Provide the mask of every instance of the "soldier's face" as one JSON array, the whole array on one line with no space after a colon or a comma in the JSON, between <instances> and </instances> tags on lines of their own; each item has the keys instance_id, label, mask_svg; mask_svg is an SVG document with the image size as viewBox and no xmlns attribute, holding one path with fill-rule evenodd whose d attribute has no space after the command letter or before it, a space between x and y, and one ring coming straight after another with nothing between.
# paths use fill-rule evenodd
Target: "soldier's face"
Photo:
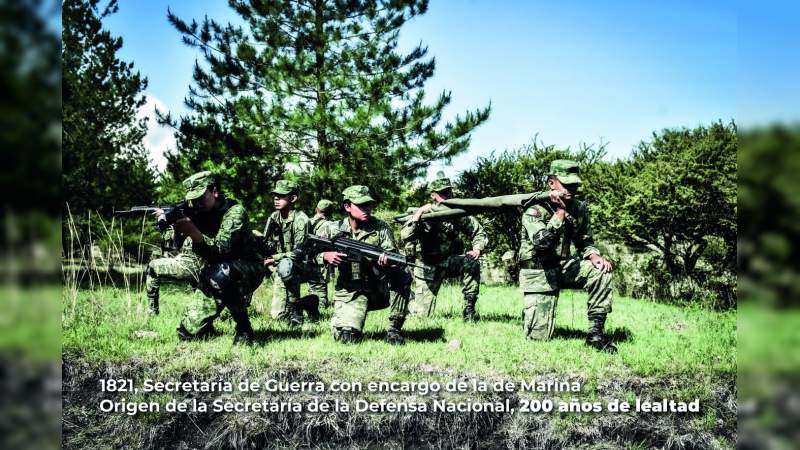
<instances>
[{"instance_id":1,"label":"soldier's face","mask_svg":"<svg viewBox=\"0 0 800 450\"><path fill-rule=\"evenodd\" d=\"M292 193L288 195L274 195L273 200L273 204L275 209L279 211L285 209L295 202L298 197Z\"/></svg>"},{"instance_id":2,"label":"soldier's face","mask_svg":"<svg viewBox=\"0 0 800 450\"><path fill-rule=\"evenodd\" d=\"M348 213L350 217L356 220L361 221L367 221L370 217L375 204L372 203L367 203L359 205L352 203L345 203L344 208Z\"/></svg>"},{"instance_id":3,"label":"soldier's face","mask_svg":"<svg viewBox=\"0 0 800 450\"><path fill-rule=\"evenodd\" d=\"M563 198L564 201L570 201L574 199L578 191L580 184L564 184L559 181L557 177L552 177L548 179L548 185L550 189L559 190L565 190L567 193Z\"/></svg>"},{"instance_id":4,"label":"soldier's face","mask_svg":"<svg viewBox=\"0 0 800 450\"><path fill-rule=\"evenodd\" d=\"M198 210L203 211L209 211L213 209L219 194L217 190L207 189L201 197L195 201L197 206Z\"/></svg>"}]
</instances>

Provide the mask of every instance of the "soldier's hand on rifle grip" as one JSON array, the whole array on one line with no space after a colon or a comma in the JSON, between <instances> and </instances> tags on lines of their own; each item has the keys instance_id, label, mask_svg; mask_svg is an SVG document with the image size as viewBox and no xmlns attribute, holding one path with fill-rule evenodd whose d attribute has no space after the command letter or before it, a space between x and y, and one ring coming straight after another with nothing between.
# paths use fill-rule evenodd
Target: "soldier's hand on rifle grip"
<instances>
[{"instance_id":1,"label":"soldier's hand on rifle grip","mask_svg":"<svg viewBox=\"0 0 800 450\"><path fill-rule=\"evenodd\" d=\"M382 267L386 267L391 265L388 261L388 255L384 253L378 257L377 262L378 266Z\"/></svg>"},{"instance_id":2,"label":"soldier's hand on rifle grip","mask_svg":"<svg viewBox=\"0 0 800 450\"><path fill-rule=\"evenodd\" d=\"M175 222L173 226L175 231L191 238L193 243L200 243L203 239L202 234L196 227L188 217L182 217Z\"/></svg>"},{"instance_id":3,"label":"soldier's hand on rifle grip","mask_svg":"<svg viewBox=\"0 0 800 450\"><path fill-rule=\"evenodd\" d=\"M331 252L326 252L322 253L324 261L328 264L333 266L337 266L341 264L344 260L342 259L347 256L346 254L333 251L329 251Z\"/></svg>"},{"instance_id":4,"label":"soldier's hand on rifle grip","mask_svg":"<svg viewBox=\"0 0 800 450\"><path fill-rule=\"evenodd\" d=\"M157 208L150 214L157 219L157 218L163 214L164 214L164 210L159 208Z\"/></svg>"},{"instance_id":5,"label":"soldier's hand on rifle grip","mask_svg":"<svg viewBox=\"0 0 800 450\"><path fill-rule=\"evenodd\" d=\"M476 249L473 249L473 250L466 252L465 255L469 258L476 260L480 257L481 253L480 250Z\"/></svg>"},{"instance_id":6,"label":"soldier's hand on rifle grip","mask_svg":"<svg viewBox=\"0 0 800 450\"><path fill-rule=\"evenodd\" d=\"M264 263L263 261L264 266L268 266L273 265L275 264L275 260L272 258L271 258L264 259Z\"/></svg>"}]
</instances>

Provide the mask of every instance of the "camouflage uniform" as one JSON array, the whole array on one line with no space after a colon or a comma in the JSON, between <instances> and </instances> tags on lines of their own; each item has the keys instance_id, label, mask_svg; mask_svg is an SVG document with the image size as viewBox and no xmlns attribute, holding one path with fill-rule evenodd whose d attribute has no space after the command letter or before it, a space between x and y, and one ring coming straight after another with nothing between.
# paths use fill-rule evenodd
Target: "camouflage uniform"
<instances>
[{"instance_id":1,"label":"camouflage uniform","mask_svg":"<svg viewBox=\"0 0 800 450\"><path fill-rule=\"evenodd\" d=\"M565 220L560 220L551 204L533 204L523 211L521 244L519 256L520 264L519 283L524 299L524 331L527 337L533 339L550 339L554 331L556 307L560 288L584 288L588 293L588 316L593 324L589 334L596 330L597 319L601 317L604 323L606 315L612 310L612 277L610 273L603 273L588 260L592 254L601 254L594 244L587 206L583 201L574 200L567 205ZM577 163L567 160L555 160L549 172L565 184L580 184ZM579 256L571 256L571 243L575 246ZM602 324L598 332L602 333Z\"/></svg>"},{"instance_id":2,"label":"camouflage uniform","mask_svg":"<svg viewBox=\"0 0 800 450\"><path fill-rule=\"evenodd\" d=\"M448 221L432 223L419 221L406 223L401 230L401 239L405 244L406 254L417 256L424 266L414 268L414 276L413 299L410 303L409 310L411 314L429 316L433 314L437 295L443 280L448 277L460 276L463 287L462 291L464 299L464 315L466 319L476 319L475 306L479 294L480 276L480 262L463 254L463 246L460 241L460 234L469 236L472 249L482 251L488 243L488 239L481 224L474 217L468 216ZM430 183L430 191L435 192L452 189L450 180L442 177Z\"/></svg>"},{"instance_id":3,"label":"camouflage uniform","mask_svg":"<svg viewBox=\"0 0 800 450\"><path fill-rule=\"evenodd\" d=\"M275 271L273 275L273 295L271 307L271 316L275 319L288 319L292 325L300 325L303 320L301 309L300 288L301 283L305 277L304 258L294 250L302 245L309 230L309 220L306 214L301 211L290 210L286 218L281 217L281 211L276 211L271 214L265 227L264 234L266 238L277 253L269 256L277 263L286 257L292 261L292 277L285 282ZM295 194L299 191L297 184L288 180L279 180L271 192L274 195L284 195Z\"/></svg>"},{"instance_id":4,"label":"camouflage uniform","mask_svg":"<svg viewBox=\"0 0 800 450\"><path fill-rule=\"evenodd\" d=\"M309 288L309 296L316 296L325 307L329 306L328 287L328 269L324 265L319 257L308 262L308 270L307 277ZM331 226L335 226L335 222L327 219L323 213L329 217L334 205L331 201L323 199L318 202L316 209L321 213L317 213L311 220L310 225L311 233L318 235L325 235L327 227Z\"/></svg>"},{"instance_id":5,"label":"camouflage uniform","mask_svg":"<svg viewBox=\"0 0 800 450\"><path fill-rule=\"evenodd\" d=\"M363 260L359 262L344 261L337 267L334 299L334 311L332 319L332 330L335 340L350 342L360 340L366 317L368 311L391 307L389 319L390 323L387 340L392 343L403 343L400 330L406 318L410 289L411 277L405 269L397 268L379 268L375 261ZM347 216L337 224L326 228L325 238L340 235L381 247L388 251L398 251L391 226L385 222L373 217L360 224L358 231L353 231ZM366 186L354 185L344 190L344 199L358 205L374 202Z\"/></svg>"},{"instance_id":6,"label":"camouflage uniform","mask_svg":"<svg viewBox=\"0 0 800 450\"><path fill-rule=\"evenodd\" d=\"M263 279L263 270L260 256L256 252L245 208L220 195L213 210L208 212L196 225L203 235L200 242L190 244L192 252L204 262L198 276L197 287L186 309L177 333L182 340L208 336L213 333L213 322L226 306L236 324L235 343L241 342L248 343L252 341L252 330L247 312L246 297L256 289ZM186 179L183 183L187 191L186 200L192 202L200 198L209 186L215 184L211 172L200 172Z\"/></svg>"},{"instance_id":7,"label":"camouflage uniform","mask_svg":"<svg viewBox=\"0 0 800 450\"><path fill-rule=\"evenodd\" d=\"M178 281L184 281L194 285L197 283L199 273L203 265L203 261L191 251L191 244L190 240L184 240L179 253L174 256L154 259L149 262L146 275L145 289L149 302L150 312L155 315L159 315L160 284L166 279ZM170 232L169 238L172 240L172 236Z\"/></svg>"}]
</instances>

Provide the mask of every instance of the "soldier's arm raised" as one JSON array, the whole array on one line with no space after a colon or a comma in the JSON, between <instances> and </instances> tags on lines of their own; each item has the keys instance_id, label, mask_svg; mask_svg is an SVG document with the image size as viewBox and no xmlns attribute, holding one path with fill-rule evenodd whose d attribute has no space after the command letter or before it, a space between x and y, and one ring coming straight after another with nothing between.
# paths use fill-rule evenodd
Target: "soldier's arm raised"
<instances>
[{"instance_id":1,"label":"soldier's arm raised","mask_svg":"<svg viewBox=\"0 0 800 450\"><path fill-rule=\"evenodd\" d=\"M247 213L241 205L234 205L224 214L220 227L216 235L212 237L206 235L202 235L202 239L198 242L193 242L193 251L205 259L210 260L216 260L225 258L230 256L236 240L241 239L241 235L247 222Z\"/></svg>"}]
</instances>

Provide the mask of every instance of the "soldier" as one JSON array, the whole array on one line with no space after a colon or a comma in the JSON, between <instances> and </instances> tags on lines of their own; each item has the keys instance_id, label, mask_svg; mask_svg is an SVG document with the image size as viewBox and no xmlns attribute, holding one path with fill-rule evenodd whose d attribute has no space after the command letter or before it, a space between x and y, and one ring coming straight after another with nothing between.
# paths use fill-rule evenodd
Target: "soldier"
<instances>
[{"instance_id":1,"label":"soldier","mask_svg":"<svg viewBox=\"0 0 800 450\"><path fill-rule=\"evenodd\" d=\"M346 255L335 252L325 252L322 254L324 262L337 268L336 287L334 295L334 311L332 319L332 330L334 339L346 343L357 342L361 340L363 328L368 311L390 306L389 327L385 341L400 346L405 342L400 332L406 317L410 291L411 277L404 268L389 266L384 254L376 261L363 260L356 262L346 260ZM343 207L348 215L334 226L327 227L326 238L341 235L373 245L377 245L387 251L396 251L397 248L391 227L383 221L371 216L375 203L366 186L355 185L343 190Z\"/></svg>"},{"instance_id":2,"label":"soldier","mask_svg":"<svg viewBox=\"0 0 800 450\"><path fill-rule=\"evenodd\" d=\"M279 270L273 277L273 297L271 307L271 316L275 319L286 319L291 326L303 325L303 309L307 309L310 320L318 320L319 314L319 301L317 297L300 299L300 285L305 275L304 260L303 254L293 251L304 243L306 233L309 231L309 219L305 213L295 210L294 206L299 196L299 188L295 182L288 180L278 180L271 192L273 196L273 203L276 211L270 215L264 230L264 239L269 243L276 253L267 256L263 264L274 269L282 259L288 259L292 262L291 277L285 280L278 276Z\"/></svg>"},{"instance_id":3,"label":"soldier","mask_svg":"<svg viewBox=\"0 0 800 450\"><path fill-rule=\"evenodd\" d=\"M226 306L235 323L234 344L252 344L253 333L244 299L255 290L264 278L259 256L254 250L254 244L245 209L232 200L226 198L211 172L206 171L197 173L184 180L185 198L198 213L191 218L183 217L173 224L174 232L188 241L192 252L203 264L198 272L196 288L177 331L178 337L183 340L204 338L215 335L213 322Z\"/></svg>"},{"instance_id":4,"label":"soldier","mask_svg":"<svg viewBox=\"0 0 800 450\"><path fill-rule=\"evenodd\" d=\"M321 302L326 308L329 306L328 289L328 267L322 264L321 257L317 259L309 260L308 269L308 274L309 296L313 298L315 295L318 303ZM314 217L311 219L310 232L316 235L324 235L326 228L335 223L331 219L334 206L334 203L326 199L321 199L317 204Z\"/></svg>"},{"instance_id":5,"label":"soldier","mask_svg":"<svg viewBox=\"0 0 800 450\"><path fill-rule=\"evenodd\" d=\"M410 303L409 310L412 314L430 316L434 311L437 295L444 278L448 277L461 276L464 301L463 316L464 321L477 321L479 316L475 308L479 292L480 276L480 264L478 259L488 242L487 236L478 220L470 216L434 223L419 222L421 215L430 210L433 204L437 205L453 196L451 181L440 172L438 178L429 184L430 196L433 202L418 208L412 217L402 228L401 236L408 254L418 255L425 268L414 267L414 278L413 299ZM460 240L460 233L470 237L471 249L462 255L463 245Z\"/></svg>"},{"instance_id":6,"label":"soldier","mask_svg":"<svg viewBox=\"0 0 800 450\"><path fill-rule=\"evenodd\" d=\"M554 160L550 167L547 184L551 191L551 201L545 204L534 204L525 210L522 217L519 284L524 298L524 332L528 338L545 340L553 337L556 307L560 288L583 288L589 293L588 306L589 329L586 339L586 344L598 350L613 353L618 349L602 335L607 314L612 311L612 264L601 256L599 250L595 248L586 204L575 197L581 181L577 162L568 160ZM575 245L578 255L574 257L570 255L570 243Z\"/></svg>"}]
</instances>

